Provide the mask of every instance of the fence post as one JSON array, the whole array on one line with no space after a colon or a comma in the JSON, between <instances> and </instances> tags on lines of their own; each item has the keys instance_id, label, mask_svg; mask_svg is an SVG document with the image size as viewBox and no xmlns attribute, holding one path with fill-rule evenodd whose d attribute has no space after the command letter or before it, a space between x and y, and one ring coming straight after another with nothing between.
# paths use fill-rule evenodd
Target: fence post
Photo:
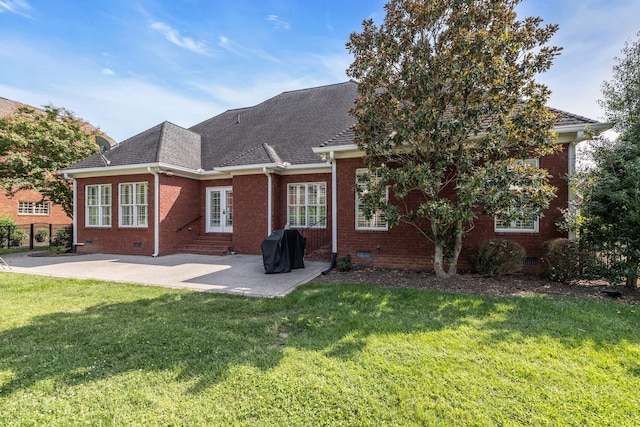
<instances>
[{"instance_id":1,"label":"fence post","mask_svg":"<svg viewBox=\"0 0 640 427\"><path fill-rule=\"evenodd\" d=\"M51 223L49 225L49 245L51 248L53 242L52 235L53 227Z\"/></svg>"},{"instance_id":2,"label":"fence post","mask_svg":"<svg viewBox=\"0 0 640 427\"><path fill-rule=\"evenodd\" d=\"M32 222L30 225L30 230L29 245L29 249L32 250L34 249L34 225Z\"/></svg>"}]
</instances>

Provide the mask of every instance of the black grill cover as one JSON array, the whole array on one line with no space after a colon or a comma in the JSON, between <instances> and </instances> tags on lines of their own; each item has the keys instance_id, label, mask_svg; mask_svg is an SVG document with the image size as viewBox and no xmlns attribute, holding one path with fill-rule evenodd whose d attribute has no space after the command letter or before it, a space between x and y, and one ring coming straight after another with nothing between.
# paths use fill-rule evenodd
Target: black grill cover
<instances>
[{"instance_id":1,"label":"black grill cover","mask_svg":"<svg viewBox=\"0 0 640 427\"><path fill-rule=\"evenodd\" d=\"M267 274L276 273L285 273L297 268L304 268L304 261L305 241L301 234L296 230L276 230L262 242L261 247L263 258L264 267Z\"/></svg>"}]
</instances>

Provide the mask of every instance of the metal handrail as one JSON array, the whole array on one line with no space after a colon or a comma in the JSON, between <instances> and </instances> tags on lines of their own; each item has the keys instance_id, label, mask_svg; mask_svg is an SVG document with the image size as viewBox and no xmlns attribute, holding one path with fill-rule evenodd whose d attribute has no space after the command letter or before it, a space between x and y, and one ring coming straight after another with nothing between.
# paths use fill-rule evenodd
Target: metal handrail
<instances>
[{"instance_id":1,"label":"metal handrail","mask_svg":"<svg viewBox=\"0 0 640 427\"><path fill-rule=\"evenodd\" d=\"M200 215L199 216L193 219L177 229L176 232L180 232L181 231L188 226L197 221L203 217L204 216Z\"/></svg>"}]
</instances>

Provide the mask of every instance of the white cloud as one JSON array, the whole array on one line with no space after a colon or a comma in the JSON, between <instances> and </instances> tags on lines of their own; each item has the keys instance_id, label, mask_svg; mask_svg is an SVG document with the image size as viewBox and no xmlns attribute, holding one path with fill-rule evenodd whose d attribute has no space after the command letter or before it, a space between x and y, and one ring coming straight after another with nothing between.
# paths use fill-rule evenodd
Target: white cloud
<instances>
[{"instance_id":1,"label":"white cloud","mask_svg":"<svg viewBox=\"0 0 640 427\"><path fill-rule=\"evenodd\" d=\"M22 0L0 0L0 13L8 12L20 15L26 17L31 17L27 12L33 8L29 5L26 1Z\"/></svg>"},{"instance_id":2,"label":"white cloud","mask_svg":"<svg viewBox=\"0 0 640 427\"><path fill-rule=\"evenodd\" d=\"M115 73L112 69L108 68L103 68L101 72L102 74L107 75L115 75Z\"/></svg>"},{"instance_id":3,"label":"white cloud","mask_svg":"<svg viewBox=\"0 0 640 427\"><path fill-rule=\"evenodd\" d=\"M176 45L198 54L205 55L209 54L205 41L196 42L191 38L182 36L179 31L162 22L154 21L149 25L152 29L164 35L167 40Z\"/></svg>"},{"instance_id":4,"label":"white cloud","mask_svg":"<svg viewBox=\"0 0 640 427\"><path fill-rule=\"evenodd\" d=\"M272 23L276 29L280 29L289 30L291 25L287 22L282 20L276 15L271 14L267 16L266 20Z\"/></svg>"}]
</instances>

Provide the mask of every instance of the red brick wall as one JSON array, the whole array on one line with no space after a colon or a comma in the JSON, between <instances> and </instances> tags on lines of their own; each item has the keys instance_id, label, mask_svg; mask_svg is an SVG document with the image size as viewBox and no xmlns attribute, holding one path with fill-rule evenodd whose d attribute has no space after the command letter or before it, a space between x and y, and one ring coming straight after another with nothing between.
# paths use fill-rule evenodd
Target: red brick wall
<instances>
[{"instance_id":1,"label":"red brick wall","mask_svg":"<svg viewBox=\"0 0 640 427\"><path fill-rule=\"evenodd\" d=\"M122 254L145 255L152 255L154 251L154 223L153 219L154 193L154 176L149 174L78 179L77 220L78 227L77 234L78 243L84 243L84 246L79 247L80 252ZM148 227L140 228L122 228L118 226L119 183L140 182L148 182ZM85 186L95 184L112 184L112 227L86 227L86 217Z\"/></svg>"},{"instance_id":2,"label":"red brick wall","mask_svg":"<svg viewBox=\"0 0 640 427\"><path fill-rule=\"evenodd\" d=\"M32 202L39 203L42 199L41 193L29 190L24 190L19 192L13 197L8 197L4 191L0 191L0 212L6 214L16 221L17 224L22 224L43 223L61 225L71 224L72 219L68 217L59 205L50 204L50 215L26 215L18 214L18 206L20 201L27 202Z\"/></svg>"},{"instance_id":3,"label":"red brick wall","mask_svg":"<svg viewBox=\"0 0 640 427\"><path fill-rule=\"evenodd\" d=\"M386 231L355 230L355 169L363 167L362 159L344 159L337 162L338 186L338 256L350 254L355 264L368 264L380 266L419 269L432 267L433 246L427 239L420 237L415 228L409 225L401 224ZM552 176L551 184L558 188L557 196L552 202L549 208L539 220L539 233L495 233L494 228L494 221L492 217L481 216L475 220L475 227L464 240L464 247L459 266L461 269L468 268L465 256L468 251L478 247L485 240L493 238L503 238L516 241L525 248L527 257L538 258L542 255L543 242L558 237L567 237L566 233L559 232L554 222L561 217L559 209L567 206L568 194L568 185L564 177L568 170L568 149L556 155L540 159L540 167L548 170ZM419 198L408 198L409 204L417 204ZM366 258L358 258L357 252L371 254ZM528 269L533 271L538 269L534 268Z\"/></svg>"},{"instance_id":4,"label":"red brick wall","mask_svg":"<svg viewBox=\"0 0 640 427\"><path fill-rule=\"evenodd\" d=\"M187 243L200 234L204 232L204 204L205 190L201 187L200 182L186 178L159 174L161 191L159 199L160 203L160 246L159 255L164 255L176 253ZM198 216L202 217L193 222Z\"/></svg>"},{"instance_id":5,"label":"red brick wall","mask_svg":"<svg viewBox=\"0 0 640 427\"><path fill-rule=\"evenodd\" d=\"M233 248L236 252L244 254L261 254L260 244L267 235L268 229L268 217L267 213L268 199L267 176L263 174L257 174L255 175L235 176L233 179L234 205L233 240Z\"/></svg>"}]
</instances>

